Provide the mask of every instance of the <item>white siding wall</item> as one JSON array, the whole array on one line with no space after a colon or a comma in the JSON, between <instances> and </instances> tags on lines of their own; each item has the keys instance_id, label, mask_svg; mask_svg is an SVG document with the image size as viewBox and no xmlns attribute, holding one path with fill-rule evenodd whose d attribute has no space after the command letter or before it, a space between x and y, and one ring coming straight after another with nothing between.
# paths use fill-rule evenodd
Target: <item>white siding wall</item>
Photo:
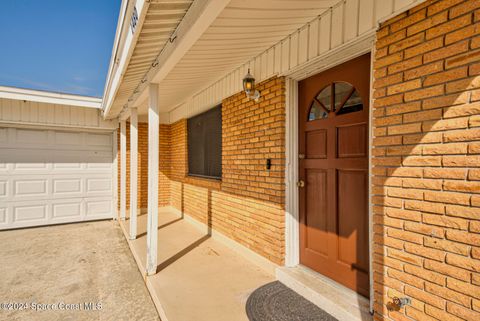
<instances>
[{"instance_id":1,"label":"white siding wall","mask_svg":"<svg viewBox=\"0 0 480 321\"><path fill-rule=\"evenodd\" d=\"M242 79L249 67L258 82L259 82L275 75L285 75L293 73L307 64L321 59L333 51L373 35L377 27L378 23L424 1L425 0L343 0L329 10L259 55L240 66L178 106L170 112L170 122L174 122L180 119L197 114L212 107L231 95L242 90Z\"/></svg>"},{"instance_id":2,"label":"white siding wall","mask_svg":"<svg viewBox=\"0 0 480 321\"><path fill-rule=\"evenodd\" d=\"M95 108L89 108L36 102L1 98L0 101L0 125L16 124L70 127L94 129L113 129L117 127L116 122L110 121L104 121L100 114L100 110Z\"/></svg>"}]
</instances>

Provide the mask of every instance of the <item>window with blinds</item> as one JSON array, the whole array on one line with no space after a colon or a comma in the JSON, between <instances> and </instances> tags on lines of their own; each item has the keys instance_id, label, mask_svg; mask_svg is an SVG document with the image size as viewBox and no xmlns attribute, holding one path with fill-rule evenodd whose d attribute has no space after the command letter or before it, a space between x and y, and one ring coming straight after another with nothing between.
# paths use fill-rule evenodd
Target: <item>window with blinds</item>
<instances>
[{"instance_id":1,"label":"window with blinds","mask_svg":"<svg viewBox=\"0 0 480 321\"><path fill-rule=\"evenodd\" d=\"M221 104L201 114L188 119L187 124L188 163L189 175L194 176L209 178L221 179L222 173L222 166L221 162L222 150L222 123Z\"/></svg>"}]
</instances>

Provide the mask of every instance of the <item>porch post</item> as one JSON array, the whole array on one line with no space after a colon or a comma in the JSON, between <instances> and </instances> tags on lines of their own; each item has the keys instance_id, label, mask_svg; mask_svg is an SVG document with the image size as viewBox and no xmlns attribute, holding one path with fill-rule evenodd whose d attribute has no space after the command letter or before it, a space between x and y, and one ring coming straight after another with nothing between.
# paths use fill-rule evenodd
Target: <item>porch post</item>
<instances>
[{"instance_id":1,"label":"porch post","mask_svg":"<svg viewBox=\"0 0 480 321\"><path fill-rule=\"evenodd\" d=\"M120 138L121 163L120 170L120 218L125 221L126 213L126 120L121 120L120 125L120 129L121 133Z\"/></svg>"},{"instance_id":2,"label":"porch post","mask_svg":"<svg viewBox=\"0 0 480 321\"><path fill-rule=\"evenodd\" d=\"M138 166L137 168L138 160L138 119L137 108L131 108L130 125L130 239L136 239L137 225L137 211L138 205L137 198L138 176Z\"/></svg>"},{"instance_id":3,"label":"porch post","mask_svg":"<svg viewBox=\"0 0 480 321\"><path fill-rule=\"evenodd\" d=\"M158 227L158 184L159 150L159 118L158 95L158 84L150 83L149 88L148 127L148 212L147 235L147 275L153 275L156 273L157 265L157 249Z\"/></svg>"}]
</instances>

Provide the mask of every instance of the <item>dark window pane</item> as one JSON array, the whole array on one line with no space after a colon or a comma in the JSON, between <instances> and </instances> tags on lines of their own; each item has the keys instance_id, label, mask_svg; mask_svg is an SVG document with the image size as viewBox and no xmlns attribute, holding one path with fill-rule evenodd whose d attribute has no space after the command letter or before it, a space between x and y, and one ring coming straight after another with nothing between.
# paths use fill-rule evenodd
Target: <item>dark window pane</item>
<instances>
[{"instance_id":1,"label":"dark window pane","mask_svg":"<svg viewBox=\"0 0 480 321\"><path fill-rule=\"evenodd\" d=\"M311 105L308 118L308 121L311 121L319 119L324 119L328 117L328 113L326 112L324 108L323 108L314 100Z\"/></svg>"},{"instance_id":2,"label":"dark window pane","mask_svg":"<svg viewBox=\"0 0 480 321\"><path fill-rule=\"evenodd\" d=\"M189 175L206 177L221 178L222 171L221 164L222 126L221 105L187 120L187 128L188 160L189 170Z\"/></svg>"},{"instance_id":3,"label":"dark window pane","mask_svg":"<svg viewBox=\"0 0 480 321\"><path fill-rule=\"evenodd\" d=\"M334 82L335 100L335 110L337 111L341 108L341 104L345 101L346 97L346 96L350 94L353 87L351 84L344 82L336 82L335 84Z\"/></svg>"},{"instance_id":4,"label":"dark window pane","mask_svg":"<svg viewBox=\"0 0 480 321\"><path fill-rule=\"evenodd\" d=\"M338 112L337 115L345 114L353 112L360 111L363 109L363 105L362 100L360 96L356 90L353 93L343 106Z\"/></svg>"},{"instance_id":5,"label":"dark window pane","mask_svg":"<svg viewBox=\"0 0 480 321\"><path fill-rule=\"evenodd\" d=\"M319 102L325 107L327 111L331 111L332 110L331 105L331 99L332 89L331 85L329 85L320 92L316 97Z\"/></svg>"}]
</instances>

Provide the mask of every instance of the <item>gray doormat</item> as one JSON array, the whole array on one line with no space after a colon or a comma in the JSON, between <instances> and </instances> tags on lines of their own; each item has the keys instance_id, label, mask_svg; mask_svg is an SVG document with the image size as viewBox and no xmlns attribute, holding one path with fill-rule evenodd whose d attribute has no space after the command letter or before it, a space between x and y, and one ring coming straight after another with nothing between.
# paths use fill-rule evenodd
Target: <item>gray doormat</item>
<instances>
[{"instance_id":1,"label":"gray doormat","mask_svg":"<svg viewBox=\"0 0 480 321\"><path fill-rule=\"evenodd\" d=\"M255 290L249 297L246 304L246 312L250 321L338 321L338 320L278 281L267 284Z\"/></svg>"}]
</instances>

